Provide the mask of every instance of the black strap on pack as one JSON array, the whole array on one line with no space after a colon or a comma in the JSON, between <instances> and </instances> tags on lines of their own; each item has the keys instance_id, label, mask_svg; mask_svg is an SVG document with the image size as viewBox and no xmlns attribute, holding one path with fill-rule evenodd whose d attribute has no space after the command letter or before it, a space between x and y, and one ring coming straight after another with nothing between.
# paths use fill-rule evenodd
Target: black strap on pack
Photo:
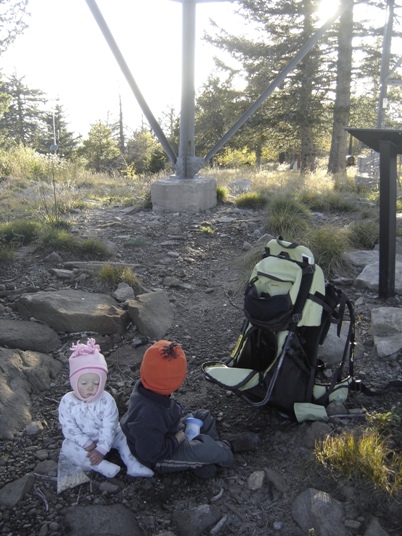
<instances>
[{"instance_id":1,"label":"black strap on pack","mask_svg":"<svg viewBox=\"0 0 402 536\"><path fill-rule=\"evenodd\" d=\"M391 388L402 389L402 380L392 380L379 389L373 390L367 387L361 380L357 380L353 379L353 380L349 387L351 391L356 391L361 393L367 396L377 396L384 395L385 392Z\"/></svg>"}]
</instances>

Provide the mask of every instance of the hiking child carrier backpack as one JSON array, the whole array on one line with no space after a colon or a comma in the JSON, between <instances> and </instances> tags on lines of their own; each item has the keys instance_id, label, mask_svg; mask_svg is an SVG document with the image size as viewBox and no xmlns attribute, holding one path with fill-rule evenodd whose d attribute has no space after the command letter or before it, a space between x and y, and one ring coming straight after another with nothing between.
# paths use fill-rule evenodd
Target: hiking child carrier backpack
<instances>
[{"instance_id":1,"label":"hiking child carrier backpack","mask_svg":"<svg viewBox=\"0 0 402 536\"><path fill-rule=\"evenodd\" d=\"M312 252L305 246L284 241L280 238L268 241L263 258L255 265L244 294L244 312L246 317L239 337L230 358L224 362L208 361L201 366L207 380L235 393L252 406L262 406L269 405L303 420L311 411L319 416L322 412L326 415L324 406L334 399L344 401L353 382L354 332L355 321L353 305L343 292L325 280L322 269L316 264ZM346 340L340 350L339 363L329 377L318 355L319 347L323 344L332 324L336 324L336 333L339 338L344 318L348 322Z\"/></svg>"}]
</instances>

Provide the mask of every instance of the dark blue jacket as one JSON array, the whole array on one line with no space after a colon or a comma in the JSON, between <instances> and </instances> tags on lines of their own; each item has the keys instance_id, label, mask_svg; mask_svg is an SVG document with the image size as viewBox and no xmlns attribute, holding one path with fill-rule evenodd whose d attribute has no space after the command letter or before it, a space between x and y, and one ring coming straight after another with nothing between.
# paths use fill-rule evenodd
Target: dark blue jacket
<instances>
[{"instance_id":1,"label":"dark blue jacket","mask_svg":"<svg viewBox=\"0 0 402 536\"><path fill-rule=\"evenodd\" d=\"M143 465L153 469L156 463L169 458L178 448L178 443L175 435L179 428L182 411L180 406L173 397L159 395L147 389L138 381L135 385L131 395L128 410L121 420L121 428L126 436L128 445L131 452Z\"/></svg>"}]
</instances>

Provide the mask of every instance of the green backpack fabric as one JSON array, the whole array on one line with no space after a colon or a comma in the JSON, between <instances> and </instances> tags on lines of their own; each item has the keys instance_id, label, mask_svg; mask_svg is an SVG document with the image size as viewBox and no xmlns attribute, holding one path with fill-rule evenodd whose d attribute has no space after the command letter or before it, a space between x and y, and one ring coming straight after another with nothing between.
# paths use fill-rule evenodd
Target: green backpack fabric
<instances>
[{"instance_id":1,"label":"green backpack fabric","mask_svg":"<svg viewBox=\"0 0 402 536\"><path fill-rule=\"evenodd\" d=\"M325 414L321 409L332 399L344 400L353 381L354 332L355 320L353 305L343 292L325 280L322 270L315 262L314 255L307 247L278 238L268 242L264 256L253 268L244 296L244 307L245 319L237 342L230 358L223 362L209 361L201 365L206 379L236 394L253 406L269 405L303 420L312 416L317 407L316 418L321 420ZM339 337L344 317L347 316L348 328L346 342L340 352L339 363L328 381L328 371L323 376L323 364L317 359L318 349L324 342L331 324L336 324Z\"/></svg>"}]
</instances>

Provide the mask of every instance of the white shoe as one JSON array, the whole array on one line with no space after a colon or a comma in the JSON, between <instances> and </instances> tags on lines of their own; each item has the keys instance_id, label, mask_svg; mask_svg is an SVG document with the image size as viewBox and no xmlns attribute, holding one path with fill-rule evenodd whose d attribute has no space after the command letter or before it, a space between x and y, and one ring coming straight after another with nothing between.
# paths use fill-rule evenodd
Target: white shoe
<instances>
[{"instance_id":1,"label":"white shoe","mask_svg":"<svg viewBox=\"0 0 402 536\"><path fill-rule=\"evenodd\" d=\"M127 475L131 477L151 477L155 474L154 473L151 469L141 464L138 460L134 459L130 464L130 468L127 468Z\"/></svg>"},{"instance_id":2,"label":"white shoe","mask_svg":"<svg viewBox=\"0 0 402 536\"><path fill-rule=\"evenodd\" d=\"M116 476L119 472L122 469L118 465L110 462L106 460L102 460L98 465L95 465L91 466L92 470L98 472L104 476L108 478L112 478Z\"/></svg>"}]
</instances>

